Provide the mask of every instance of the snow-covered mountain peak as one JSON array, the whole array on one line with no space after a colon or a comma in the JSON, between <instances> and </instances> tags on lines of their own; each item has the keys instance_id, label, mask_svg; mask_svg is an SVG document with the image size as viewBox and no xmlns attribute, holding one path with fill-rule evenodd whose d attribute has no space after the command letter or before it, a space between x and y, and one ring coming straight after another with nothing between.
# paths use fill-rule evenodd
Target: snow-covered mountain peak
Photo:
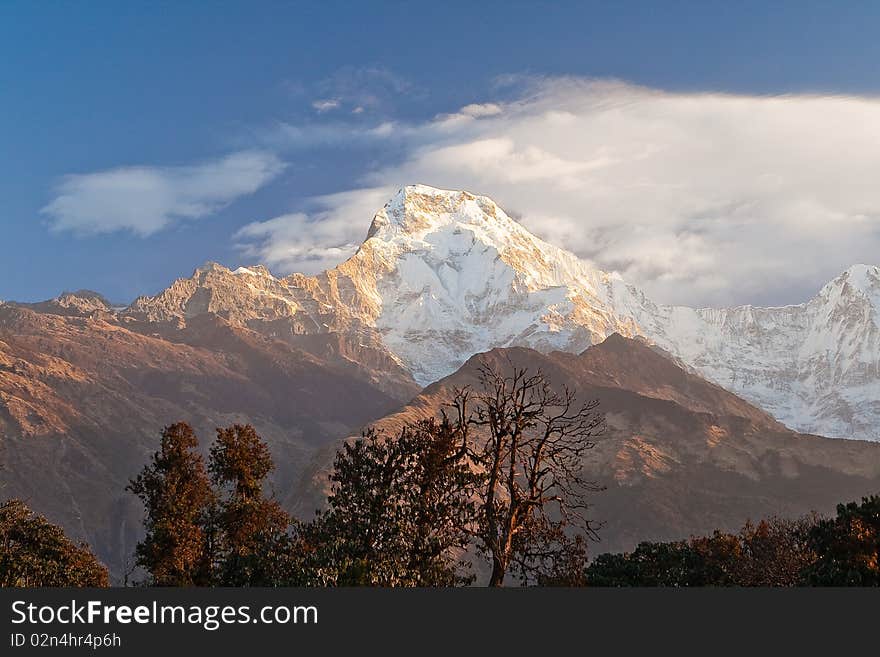
<instances>
[{"instance_id":1,"label":"snow-covered mountain peak","mask_svg":"<svg viewBox=\"0 0 880 657\"><path fill-rule=\"evenodd\" d=\"M488 234L502 235L507 232L516 232L523 229L511 219L488 197L475 195L465 191L441 189L419 184L404 186L375 216L368 237L378 236L384 239L391 239L403 234L415 237L449 226L464 225L483 230Z\"/></svg>"},{"instance_id":2,"label":"snow-covered mountain peak","mask_svg":"<svg viewBox=\"0 0 880 657\"><path fill-rule=\"evenodd\" d=\"M843 323L850 326L858 325L862 327L869 325L875 330L880 328L880 268L870 265L858 264L849 268L824 286L815 298L807 304L814 308L819 315L824 317L826 322Z\"/></svg>"},{"instance_id":3,"label":"snow-covered mountain peak","mask_svg":"<svg viewBox=\"0 0 880 657\"><path fill-rule=\"evenodd\" d=\"M536 237L517 221L508 216L492 199L463 191L444 190L422 185L413 185L402 188L375 216L363 249L378 255L392 269L406 254L417 254L424 259L438 263L443 261L463 276L469 276L475 273L457 265L478 264L481 268L497 259L509 267L519 289L532 291L569 286L575 281L592 295L597 293L597 286L607 285L612 280L619 280L619 276L599 271L574 255Z\"/></svg>"},{"instance_id":4,"label":"snow-covered mountain peak","mask_svg":"<svg viewBox=\"0 0 880 657\"><path fill-rule=\"evenodd\" d=\"M508 215L488 197L475 195L465 191L442 190L424 185L411 185L401 189L375 216L366 241L369 246L392 255L421 250L435 250L440 255L454 255L462 249L478 244L491 249L526 270L531 263L522 261L517 264L516 251L526 251L534 255L549 252L555 257L556 248L536 238Z\"/></svg>"},{"instance_id":5,"label":"snow-covered mountain peak","mask_svg":"<svg viewBox=\"0 0 880 657\"><path fill-rule=\"evenodd\" d=\"M880 302L880 267L862 264L856 264L849 268L823 287L820 296L829 296L834 294L843 295L854 292L874 301Z\"/></svg>"},{"instance_id":6,"label":"snow-covered mountain peak","mask_svg":"<svg viewBox=\"0 0 880 657\"><path fill-rule=\"evenodd\" d=\"M427 384L453 371L472 354L499 346L520 345L546 350L557 349L578 351L614 332L634 336L632 321L615 313L614 294L630 294L619 278L597 270L571 254L541 240L508 215L491 199L464 191L443 190L421 185L405 186L375 216L368 237L355 256L327 274L331 280L349 282L362 320L378 328L386 345L405 364L419 383Z\"/></svg>"}]
</instances>

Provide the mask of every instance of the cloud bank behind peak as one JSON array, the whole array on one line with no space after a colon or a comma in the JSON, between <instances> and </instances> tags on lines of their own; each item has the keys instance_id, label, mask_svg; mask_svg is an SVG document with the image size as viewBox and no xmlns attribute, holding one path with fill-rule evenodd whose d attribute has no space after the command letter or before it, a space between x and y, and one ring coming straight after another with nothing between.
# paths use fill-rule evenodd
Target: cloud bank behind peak
<instances>
[{"instance_id":1,"label":"cloud bank behind peak","mask_svg":"<svg viewBox=\"0 0 880 657\"><path fill-rule=\"evenodd\" d=\"M880 186L875 183L880 166L880 98L812 94L771 96L668 92L611 81L557 78L528 80L518 97L474 103L423 123L364 127L356 136L365 141L393 140L401 158L364 172L359 187L313 200L312 210L250 224L236 236L248 253L279 269L312 271L354 251L373 213L387 199L380 196L415 181L489 195L540 237L569 249L603 269L617 271L661 301L697 305L799 302L811 294L825 281L854 262L875 262L880 248ZM335 125L322 128L331 142ZM352 125L338 126L351 139Z\"/></svg>"}]
</instances>

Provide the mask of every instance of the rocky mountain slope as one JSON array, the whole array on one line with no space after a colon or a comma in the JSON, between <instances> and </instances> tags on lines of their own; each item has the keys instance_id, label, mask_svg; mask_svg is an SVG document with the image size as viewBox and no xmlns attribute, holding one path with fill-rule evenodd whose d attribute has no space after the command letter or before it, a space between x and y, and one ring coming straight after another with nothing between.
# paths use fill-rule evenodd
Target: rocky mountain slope
<instances>
[{"instance_id":1,"label":"rocky mountain slope","mask_svg":"<svg viewBox=\"0 0 880 657\"><path fill-rule=\"evenodd\" d=\"M148 334L119 323L116 316L86 309L87 315L68 314L69 306L42 308L43 312L9 305L0 306L0 478L3 497L18 497L63 526L74 537L89 541L117 578L124 573L140 530L141 508L124 489L130 477L137 473L157 446L161 427L181 419L194 425L206 449L217 427L239 422L252 422L269 444L277 467L272 480L279 491L289 491L317 448L393 409L417 391L415 384L396 386L396 397L374 381L380 375L339 356L343 349L328 343L310 353L283 340L270 338L211 314L191 318L185 327Z\"/></svg>"},{"instance_id":2,"label":"rocky mountain slope","mask_svg":"<svg viewBox=\"0 0 880 657\"><path fill-rule=\"evenodd\" d=\"M560 352L542 353L524 348L497 349L471 358L455 373L428 387L407 406L375 423L375 427L393 436L404 423L437 415L459 387L478 386L478 366L483 362L504 372L513 365L543 372L554 387L570 386L582 400L598 399L609 429L586 454L583 463L587 476L608 488L593 495L592 517L604 523L597 551L629 550L640 540L672 540L722 529L737 530L746 520L775 515L794 517L812 512L832 512L837 501L856 499L880 488L880 444L864 441L845 441L795 433L758 408L680 366L640 340L627 339L616 334L578 355ZM304 513L321 500L335 445L324 449L312 465L311 474L295 495Z\"/></svg>"}]
</instances>

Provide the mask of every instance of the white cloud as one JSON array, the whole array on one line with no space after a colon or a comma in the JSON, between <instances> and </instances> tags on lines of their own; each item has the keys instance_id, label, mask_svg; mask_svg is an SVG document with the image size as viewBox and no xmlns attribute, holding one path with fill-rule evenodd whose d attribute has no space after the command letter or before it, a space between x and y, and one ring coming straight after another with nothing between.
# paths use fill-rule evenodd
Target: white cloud
<instances>
[{"instance_id":1,"label":"white cloud","mask_svg":"<svg viewBox=\"0 0 880 657\"><path fill-rule=\"evenodd\" d=\"M320 99L312 102L312 107L319 113L324 113L328 111L336 109L340 107L340 101L336 99Z\"/></svg>"},{"instance_id":2,"label":"white cloud","mask_svg":"<svg viewBox=\"0 0 880 657\"><path fill-rule=\"evenodd\" d=\"M338 264L353 253L366 236L372 216L383 206L393 192L393 188L378 187L370 189L359 189L312 198L309 212L285 214L266 221L250 223L239 230L235 236L239 246L246 256L286 273L297 271L308 273L317 273Z\"/></svg>"},{"instance_id":3,"label":"white cloud","mask_svg":"<svg viewBox=\"0 0 880 657\"><path fill-rule=\"evenodd\" d=\"M440 114L435 119L435 124L455 124L498 115L504 111L498 103L472 103L464 106L456 112L448 114Z\"/></svg>"},{"instance_id":4,"label":"white cloud","mask_svg":"<svg viewBox=\"0 0 880 657\"><path fill-rule=\"evenodd\" d=\"M274 154L256 151L247 151L232 154L219 160L192 166L164 167L126 167L92 173L66 176L56 189L56 197L41 210L50 217L51 228L56 231L69 231L82 235L108 233L128 230L140 236L148 236L179 220L196 219L211 214L239 197L256 191L279 174L285 166Z\"/></svg>"},{"instance_id":5,"label":"white cloud","mask_svg":"<svg viewBox=\"0 0 880 657\"><path fill-rule=\"evenodd\" d=\"M349 140L395 139L405 154L397 162L363 174L363 188L324 198L317 211L298 221L301 232L264 234L267 257L285 252L284 267L296 268L300 262L295 254L328 246L340 249L365 231L373 212L385 202L375 192L417 182L489 195L536 234L573 251L602 268L617 271L661 301L708 305L800 302L831 277L855 262L877 262L880 251L880 188L875 179L880 166L880 99L848 96L792 95L771 97L700 93L671 93L619 83L567 78L531 80L519 99L470 106L419 125L387 124L366 130L346 126ZM342 127L327 126L329 136Z\"/></svg>"},{"instance_id":6,"label":"white cloud","mask_svg":"<svg viewBox=\"0 0 880 657\"><path fill-rule=\"evenodd\" d=\"M476 103L474 104L469 104L460 109L460 113L472 117L477 118L489 116L494 116L502 113L501 107L495 103Z\"/></svg>"}]
</instances>

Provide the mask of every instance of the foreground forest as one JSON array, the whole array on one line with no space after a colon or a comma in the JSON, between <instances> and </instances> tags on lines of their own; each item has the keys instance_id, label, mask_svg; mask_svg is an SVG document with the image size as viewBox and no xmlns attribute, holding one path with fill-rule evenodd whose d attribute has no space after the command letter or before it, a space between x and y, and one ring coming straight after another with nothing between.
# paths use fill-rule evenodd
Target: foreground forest
<instances>
[{"instance_id":1,"label":"foreground forest","mask_svg":"<svg viewBox=\"0 0 880 657\"><path fill-rule=\"evenodd\" d=\"M573 390L556 390L541 373L513 367L508 371L483 365L477 385L460 389L439 416L406 423L393 435L370 429L360 438L345 443L335 456L325 508L308 521L291 517L269 490L267 478L274 466L268 447L250 424L220 428L204 459L196 432L184 422L164 428L158 450L126 487L144 506L144 537L138 544L122 584L156 586L440 586L520 584L546 586L870 586L880 585L880 496L839 505L835 517L770 518L748 523L737 533L722 532L672 542L643 542L630 552L591 555L603 528L590 517L591 501L603 488L584 478L582 464L607 426L598 401L579 402ZM87 545L70 542L61 529L29 510L21 500L8 500L0 508L0 583L4 586L107 586L109 575Z\"/></svg>"}]
</instances>

